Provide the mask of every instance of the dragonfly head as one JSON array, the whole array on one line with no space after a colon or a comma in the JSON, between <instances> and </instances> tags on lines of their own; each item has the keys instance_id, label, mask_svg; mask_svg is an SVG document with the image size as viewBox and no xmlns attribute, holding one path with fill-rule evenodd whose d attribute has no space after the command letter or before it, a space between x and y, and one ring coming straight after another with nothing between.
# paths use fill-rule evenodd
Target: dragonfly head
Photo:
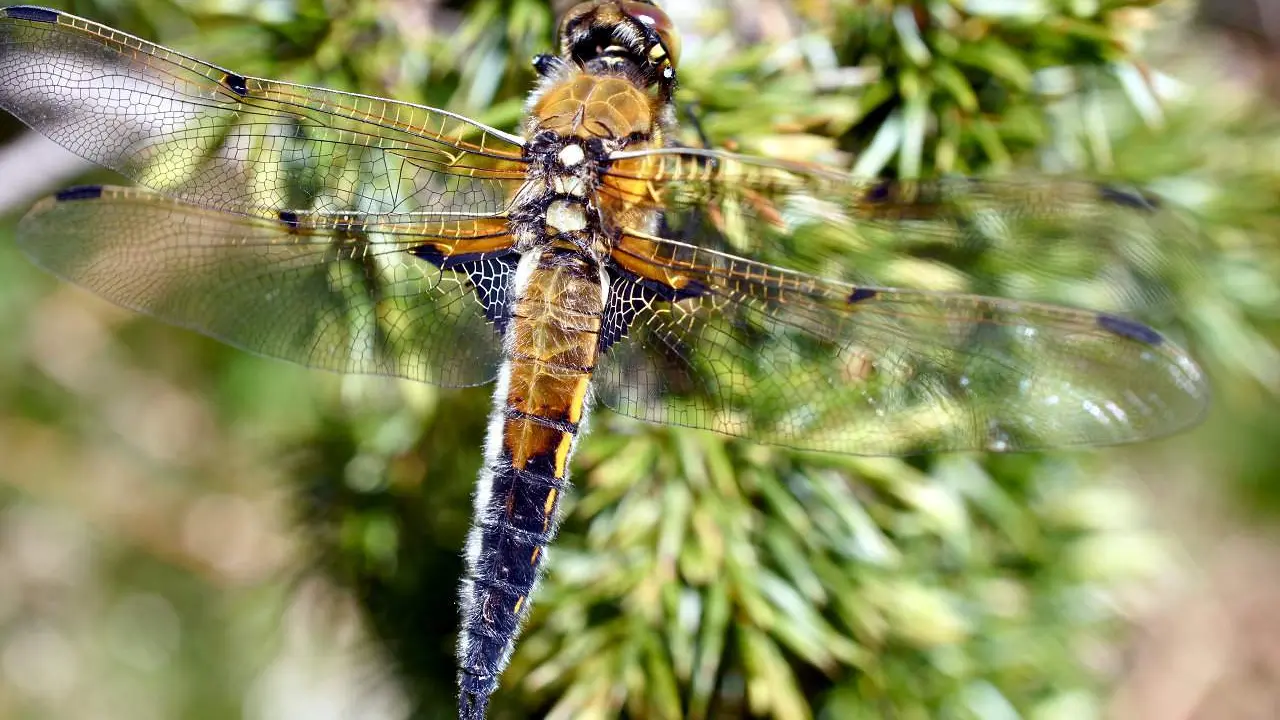
<instances>
[{"instance_id":1,"label":"dragonfly head","mask_svg":"<svg viewBox=\"0 0 1280 720\"><path fill-rule=\"evenodd\" d=\"M645 86L658 88L669 96L674 89L681 46L679 33L665 12L649 0L594 0L579 4L566 13L560 27L561 47L564 58L583 66L621 67L639 73Z\"/></svg>"}]
</instances>

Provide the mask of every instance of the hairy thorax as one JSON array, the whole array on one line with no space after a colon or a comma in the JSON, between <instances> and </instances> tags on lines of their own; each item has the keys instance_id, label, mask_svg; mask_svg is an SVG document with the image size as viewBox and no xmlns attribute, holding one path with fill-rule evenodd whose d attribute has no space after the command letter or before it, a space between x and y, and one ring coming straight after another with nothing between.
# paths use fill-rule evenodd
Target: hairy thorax
<instances>
[{"instance_id":1,"label":"hairy thorax","mask_svg":"<svg viewBox=\"0 0 1280 720\"><path fill-rule=\"evenodd\" d=\"M583 68L563 63L545 77L530 100L526 137L530 138L526 151L531 159L529 179L515 198L510 218L517 249L526 251L555 243L576 248L599 265L608 254L618 227L650 228L655 213L646 205L652 194L642 180L609 181L601 172L616 152L664 145L669 113L655 93L641 85L634 72L621 68ZM600 192L605 181L613 186ZM629 165L634 160L620 160Z\"/></svg>"},{"instance_id":2,"label":"hairy thorax","mask_svg":"<svg viewBox=\"0 0 1280 720\"><path fill-rule=\"evenodd\" d=\"M654 133L654 111L652 98L625 77L592 75L576 72L545 90L534 106L532 114L541 130L549 130L565 138L574 137L585 140L595 138L620 141L630 138L648 138Z\"/></svg>"}]
</instances>

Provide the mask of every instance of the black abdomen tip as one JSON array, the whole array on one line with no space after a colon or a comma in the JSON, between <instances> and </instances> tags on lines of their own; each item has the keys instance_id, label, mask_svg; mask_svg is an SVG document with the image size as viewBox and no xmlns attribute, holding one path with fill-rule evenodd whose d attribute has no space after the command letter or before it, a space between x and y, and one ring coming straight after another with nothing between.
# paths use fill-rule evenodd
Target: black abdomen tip
<instances>
[{"instance_id":1,"label":"black abdomen tip","mask_svg":"<svg viewBox=\"0 0 1280 720\"><path fill-rule=\"evenodd\" d=\"M1163 337L1154 330L1141 323L1123 317L1107 314L1099 314L1097 318L1098 326L1115 334L1132 340L1154 346L1158 346L1164 342Z\"/></svg>"},{"instance_id":2,"label":"black abdomen tip","mask_svg":"<svg viewBox=\"0 0 1280 720\"><path fill-rule=\"evenodd\" d=\"M102 185L86 185L82 186L74 186L63 190L55 194L55 199L60 202L99 199L102 195L103 189Z\"/></svg>"},{"instance_id":3,"label":"black abdomen tip","mask_svg":"<svg viewBox=\"0 0 1280 720\"><path fill-rule=\"evenodd\" d=\"M52 24L57 22L58 12L43 7L18 5L4 8L4 15L9 18L39 22Z\"/></svg>"}]
</instances>

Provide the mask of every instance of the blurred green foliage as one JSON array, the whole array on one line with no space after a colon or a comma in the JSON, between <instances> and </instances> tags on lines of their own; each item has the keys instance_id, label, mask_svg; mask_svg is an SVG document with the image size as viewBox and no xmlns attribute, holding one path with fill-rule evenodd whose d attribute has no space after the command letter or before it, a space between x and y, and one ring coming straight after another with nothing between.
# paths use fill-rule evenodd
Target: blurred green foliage
<instances>
[{"instance_id":1,"label":"blurred green foliage","mask_svg":"<svg viewBox=\"0 0 1280 720\"><path fill-rule=\"evenodd\" d=\"M598 414L575 463L576 491L531 621L495 701L494 717L715 717L1082 718L1099 716L1116 663L1127 589L1166 570L1170 554L1132 493L1135 479L1157 496L1188 483L1213 482L1265 523L1277 508L1276 414L1280 212L1280 114L1245 87L1223 82L1177 6L1125 0L938 3L833 0L760 5L756 16L735 13L733 3L678 9L686 34L680 101L694 106L712 143L899 176L1034 169L1141 181L1186 207L1196 227L1198 273L1172 275L1168 299L1173 326L1209 367L1220 400L1208 426L1187 437L1133 449L1053 455L870 459L803 454ZM370 378L336 378L246 356L212 342L104 307L39 274L3 241L0 263L0 529L65 551L68 578L49 579L10 558L23 591L0 605L0 645L78 657L77 684L43 694L1 674L1 717L76 717L65 693L93 687L90 717L259 717L271 667L296 643L287 632L305 576L321 575L355 596L386 675L346 685L357 708L367 687L397 686L420 717L448 717L453 710L455 591L488 400L483 390L452 391ZM478 0L460 6L381 0L177 1L75 2L63 8L244 72L429 103L514 130L533 76L526 59L551 47L556 13L545 2ZM246 520L285 507L298 531ZM303 568L270 554L282 537L293 537ZM849 272L865 271L854 256L841 261Z\"/></svg>"}]
</instances>

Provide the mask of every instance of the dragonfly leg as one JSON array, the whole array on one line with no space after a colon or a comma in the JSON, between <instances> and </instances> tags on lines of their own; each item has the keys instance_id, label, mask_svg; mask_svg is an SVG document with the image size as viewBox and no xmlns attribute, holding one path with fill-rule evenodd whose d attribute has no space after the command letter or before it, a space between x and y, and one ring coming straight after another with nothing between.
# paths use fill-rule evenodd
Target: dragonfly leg
<instances>
[{"instance_id":1,"label":"dragonfly leg","mask_svg":"<svg viewBox=\"0 0 1280 720\"><path fill-rule=\"evenodd\" d=\"M702 110L700 103L693 101L682 105L681 111L689 125L695 132L699 139L702 149L712 149L712 145L709 138L701 122Z\"/></svg>"},{"instance_id":2,"label":"dragonfly leg","mask_svg":"<svg viewBox=\"0 0 1280 720\"><path fill-rule=\"evenodd\" d=\"M544 53L535 55L532 60L533 69L538 76L544 78L549 77L556 73L564 64L563 59L558 56Z\"/></svg>"}]
</instances>

